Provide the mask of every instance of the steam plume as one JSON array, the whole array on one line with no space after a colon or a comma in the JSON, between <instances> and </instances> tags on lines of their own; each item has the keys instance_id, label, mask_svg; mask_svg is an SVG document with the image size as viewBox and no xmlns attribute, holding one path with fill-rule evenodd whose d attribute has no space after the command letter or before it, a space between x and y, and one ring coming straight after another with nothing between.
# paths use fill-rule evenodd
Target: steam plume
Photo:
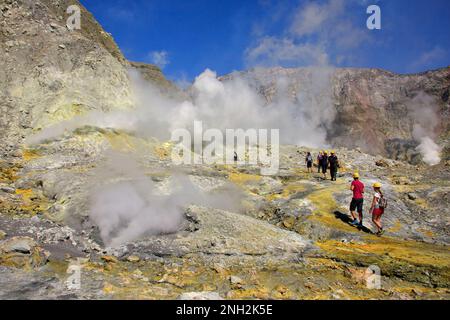
<instances>
[{"instance_id":1,"label":"steam plume","mask_svg":"<svg viewBox=\"0 0 450 320\"><path fill-rule=\"evenodd\" d=\"M422 156L424 162L430 165L436 165L440 163L441 159L440 155L442 148L435 143L434 139L436 135L435 131L439 123L438 108L432 97L421 92L416 96L414 98L408 106L414 122L413 133L413 137L419 144L416 149Z\"/></svg>"},{"instance_id":2,"label":"steam plume","mask_svg":"<svg viewBox=\"0 0 450 320\"><path fill-rule=\"evenodd\" d=\"M65 133L87 125L96 127L121 129L134 132L140 135L168 140L173 130L182 128L191 129L195 120L205 123L205 130L209 128L226 129L248 129L252 128L279 129L281 142L287 144L295 144L313 147L326 144L326 130L334 120L335 114L331 96L331 79L333 68L311 68L307 70L310 75L293 98L291 84L286 78L279 79L275 84L277 93L269 104L256 88L251 86L251 81L236 74L233 78L223 81L218 80L216 73L208 69L197 77L190 91L191 99L179 100L162 95L159 90L143 79L137 71L133 70L129 72L136 102L136 109L128 111L116 111L107 113L95 112L66 121L45 129L28 139L27 143L34 144L57 137ZM255 76L260 76L256 71Z\"/></svg>"},{"instance_id":3,"label":"steam plume","mask_svg":"<svg viewBox=\"0 0 450 320\"><path fill-rule=\"evenodd\" d=\"M168 178L169 182L167 185L155 183L143 174L144 170L139 164L128 155L108 151L106 164L95 171L94 176L96 180L102 182L91 193L90 216L94 223L99 226L101 237L108 246L115 247L121 244L138 239L144 236L177 232L184 218L184 212L187 206L194 204L234 211L239 210L241 195L239 191L230 185L225 185L215 193L207 193L195 185L187 175L180 173L174 173Z\"/></svg>"}]
</instances>

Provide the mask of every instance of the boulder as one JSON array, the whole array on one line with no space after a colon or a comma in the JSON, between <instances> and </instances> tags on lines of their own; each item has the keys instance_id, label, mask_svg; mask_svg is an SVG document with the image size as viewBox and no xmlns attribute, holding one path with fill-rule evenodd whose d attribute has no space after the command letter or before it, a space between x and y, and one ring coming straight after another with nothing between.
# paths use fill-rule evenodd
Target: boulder
<instances>
[{"instance_id":1,"label":"boulder","mask_svg":"<svg viewBox=\"0 0 450 320\"><path fill-rule=\"evenodd\" d=\"M390 164L384 159L380 159L376 161L375 164L380 167L390 167Z\"/></svg>"},{"instance_id":2,"label":"boulder","mask_svg":"<svg viewBox=\"0 0 450 320\"><path fill-rule=\"evenodd\" d=\"M32 238L26 237L13 237L0 243L0 265L11 267L28 269L41 267L47 263L50 253L41 248Z\"/></svg>"},{"instance_id":3,"label":"boulder","mask_svg":"<svg viewBox=\"0 0 450 320\"><path fill-rule=\"evenodd\" d=\"M418 198L417 194L413 193L408 193L407 195L409 200L416 200Z\"/></svg>"},{"instance_id":4,"label":"boulder","mask_svg":"<svg viewBox=\"0 0 450 320\"><path fill-rule=\"evenodd\" d=\"M132 255L128 257L127 260L129 262L136 263L140 261L140 257L135 255Z\"/></svg>"},{"instance_id":5,"label":"boulder","mask_svg":"<svg viewBox=\"0 0 450 320\"><path fill-rule=\"evenodd\" d=\"M244 283L242 279L236 276L232 275L231 277L230 275L230 283L234 285L238 284L242 284Z\"/></svg>"},{"instance_id":6,"label":"boulder","mask_svg":"<svg viewBox=\"0 0 450 320\"><path fill-rule=\"evenodd\" d=\"M283 219L283 226L287 228L288 229L292 229L294 226L296 221L296 217L292 216L288 216Z\"/></svg>"},{"instance_id":7,"label":"boulder","mask_svg":"<svg viewBox=\"0 0 450 320\"><path fill-rule=\"evenodd\" d=\"M15 193L15 189L11 187L5 186L0 186L0 190L3 192L11 194L14 194Z\"/></svg>"},{"instance_id":8,"label":"boulder","mask_svg":"<svg viewBox=\"0 0 450 320\"><path fill-rule=\"evenodd\" d=\"M107 263L117 263L118 261L119 260L115 257L110 255L105 255L101 257L102 260Z\"/></svg>"}]
</instances>

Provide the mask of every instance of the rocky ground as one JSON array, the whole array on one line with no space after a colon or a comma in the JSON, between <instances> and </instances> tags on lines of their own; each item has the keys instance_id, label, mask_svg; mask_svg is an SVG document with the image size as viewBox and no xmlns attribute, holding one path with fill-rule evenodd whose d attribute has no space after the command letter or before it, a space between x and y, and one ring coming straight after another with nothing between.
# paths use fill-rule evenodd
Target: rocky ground
<instances>
[{"instance_id":1,"label":"rocky ground","mask_svg":"<svg viewBox=\"0 0 450 320\"><path fill-rule=\"evenodd\" d=\"M92 153L85 160L72 150L86 145L83 136L93 132L76 134L30 149L24 149L14 157L2 160L0 196L0 233L1 297L7 299L25 298L90 299L150 299L181 298L269 299L449 299L449 214L449 165L431 167L413 166L387 159L370 156L359 151L337 150L343 165L337 182L323 181L317 173L308 174L301 162L307 149L290 146L281 147L281 169L277 176L260 176L258 168L249 166L189 166L182 168L194 184L211 192L228 182L238 187L242 194L239 209L234 212L195 205L185 208L185 218L177 233L145 237L114 248L105 247L95 226L90 222L85 195L89 190L89 174L102 162L92 163ZM367 216L362 231L349 225L348 205L351 196L348 187L354 170L360 171L363 180L369 187L373 181L381 181L389 200L389 208L384 218L387 231L381 238L372 234L373 226ZM96 149L108 148L131 153L139 146L141 162L145 168L147 178L162 184L175 172L170 159L170 145L133 137L125 133L97 132ZM367 289L365 270L375 264L381 269L383 287L379 290ZM68 290L67 283L72 265L81 265L81 288ZM371 192L366 195L366 212Z\"/></svg>"}]
</instances>

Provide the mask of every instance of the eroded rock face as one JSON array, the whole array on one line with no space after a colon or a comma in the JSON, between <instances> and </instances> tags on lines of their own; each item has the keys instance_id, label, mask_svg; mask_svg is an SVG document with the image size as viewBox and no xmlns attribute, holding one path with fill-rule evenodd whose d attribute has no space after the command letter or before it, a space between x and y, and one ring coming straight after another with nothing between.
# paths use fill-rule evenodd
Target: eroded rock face
<instances>
[{"instance_id":1,"label":"eroded rock face","mask_svg":"<svg viewBox=\"0 0 450 320\"><path fill-rule=\"evenodd\" d=\"M178 90L175 85L166 79L161 70L161 69L154 65L136 62L130 62L130 66L138 71L142 74L143 78L151 83L157 84L161 88L162 88L164 93L171 93Z\"/></svg>"},{"instance_id":2,"label":"eroded rock face","mask_svg":"<svg viewBox=\"0 0 450 320\"><path fill-rule=\"evenodd\" d=\"M2 71L0 78L0 107L1 113L0 124L1 144L2 150L14 152L21 141L31 133L54 124L94 110L103 111L129 108L131 104L131 95L128 83L129 82L124 59L111 37L105 33L88 12L76 1L1 1L2 14L0 41L0 67ZM67 15L63 13L71 3L83 8L81 30L70 31L66 26Z\"/></svg>"}]
</instances>

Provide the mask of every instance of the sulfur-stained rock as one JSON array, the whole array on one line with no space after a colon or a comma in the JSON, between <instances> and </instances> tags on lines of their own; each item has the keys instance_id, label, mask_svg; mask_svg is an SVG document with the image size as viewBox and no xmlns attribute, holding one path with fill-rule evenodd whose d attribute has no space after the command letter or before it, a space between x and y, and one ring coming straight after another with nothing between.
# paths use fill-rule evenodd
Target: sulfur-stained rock
<instances>
[{"instance_id":1,"label":"sulfur-stained rock","mask_svg":"<svg viewBox=\"0 0 450 320\"><path fill-rule=\"evenodd\" d=\"M222 276L225 276L227 273L226 269L221 265L217 264L214 264L212 268L216 273Z\"/></svg>"},{"instance_id":2,"label":"sulfur-stained rock","mask_svg":"<svg viewBox=\"0 0 450 320\"><path fill-rule=\"evenodd\" d=\"M277 285L274 289L272 293L272 296L276 299L289 299L292 295L292 294L288 288L286 286L282 285Z\"/></svg>"},{"instance_id":3,"label":"sulfur-stained rock","mask_svg":"<svg viewBox=\"0 0 450 320\"><path fill-rule=\"evenodd\" d=\"M35 268L40 267L46 264L50 255L49 252L39 247L35 241L28 237L13 237L0 243L0 265L19 268Z\"/></svg>"},{"instance_id":4,"label":"sulfur-stained rock","mask_svg":"<svg viewBox=\"0 0 450 320\"><path fill-rule=\"evenodd\" d=\"M375 163L377 166L382 167L390 167L390 164L384 159L379 159L381 160L377 160Z\"/></svg>"},{"instance_id":5,"label":"sulfur-stained rock","mask_svg":"<svg viewBox=\"0 0 450 320\"><path fill-rule=\"evenodd\" d=\"M396 185L411 185L412 183L410 179L406 177L395 177L394 176L393 181Z\"/></svg>"},{"instance_id":6,"label":"sulfur-stained rock","mask_svg":"<svg viewBox=\"0 0 450 320\"><path fill-rule=\"evenodd\" d=\"M287 228L288 229L292 229L295 224L296 220L297 219L293 216L287 216L287 217L283 219L283 226Z\"/></svg>"},{"instance_id":7,"label":"sulfur-stained rock","mask_svg":"<svg viewBox=\"0 0 450 320\"><path fill-rule=\"evenodd\" d=\"M135 255L130 255L132 256L127 257L127 261L129 262L136 263L140 261L140 257Z\"/></svg>"},{"instance_id":8,"label":"sulfur-stained rock","mask_svg":"<svg viewBox=\"0 0 450 320\"><path fill-rule=\"evenodd\" d=\"M117 263L118 261L119 260L115 257L110 255L105 255L101 257L102 260L107 263Z\"/></svg>"},{"instance_id":9,"label":"sulfur-stained rock","mask_svg":"<svg viewBox=\"0 0 450 320\"><path fill-rule=\"evenodd\" d=\"M5 239L7 235L7 233L5 231L1 230L0 231L0 241Z\"/></svg>"},{"instance_id":10,"label":"sulfur-stained rock","mask_svg":"<svg viewBox=\"0 0 450 320\"><path fill-rule=\"evenodd\" d=\"M15 238L14 240L4 247L6 252L17 252L25 254L29 254L31 252L31 248L35 245L34 241L30 240L26 238L21 239L19 238Z\"/></svg>"},{"instance_id":11,"label":"sulfur-stained rock","mask_svg":"<svg viewBox=\"0 0 450 320\"><path fill-rule=\"evenodd\" d=\"M231 277L230 275L230 282L233 288L241 288L245 283L240 277L232 275Z\"/></svg>"}]
</instances>

